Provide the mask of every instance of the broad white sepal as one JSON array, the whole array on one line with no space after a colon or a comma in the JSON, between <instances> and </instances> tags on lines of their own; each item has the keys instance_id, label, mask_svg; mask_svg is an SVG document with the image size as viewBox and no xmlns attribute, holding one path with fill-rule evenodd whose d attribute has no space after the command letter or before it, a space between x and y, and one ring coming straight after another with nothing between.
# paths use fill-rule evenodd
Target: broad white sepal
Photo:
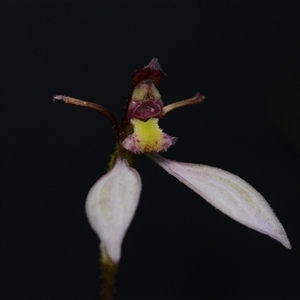
<instances>
[{"instance_id":1,"label":"broad white sepal","mask_svg":"<svg viewBox=\"0 0 300 300\"><path fill-rule=\"evenodd\" d=\"M139 201L141 189L141 180L137 171L129 166L125 160L118 158L114 167L96 182L89 192L86 202L86 212L90 225L100 238L101 242L105 246L107 253L113 261L117 263L119 261L121 254L121 247L124 236L132 220Z\"/></svg>"},{"instance_id":2,"label":"broad white sepal","mask_svg":"<svg viewBox=\"0 0 300 300\"><path fill-rule=\"evenodd\" d=\"M291 245L288 239L285 231L283 227L273 211L262 195L246 182L239 177L221 169L208 166L195 164L172 161L164 158L154 153L150 157L165 170L194 191L216 208L238 222L248 227L258 231L271 237L283 244L286 248L291 249Z\"/></svg>"}]
</instances>

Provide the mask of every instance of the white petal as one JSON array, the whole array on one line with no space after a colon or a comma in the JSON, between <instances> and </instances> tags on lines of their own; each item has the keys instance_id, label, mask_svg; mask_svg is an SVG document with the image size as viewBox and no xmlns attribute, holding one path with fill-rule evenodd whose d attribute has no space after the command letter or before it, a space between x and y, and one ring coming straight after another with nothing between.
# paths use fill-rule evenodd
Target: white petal
<instances>
[{"instance_id":1,"label":"white petal","mask_svg":"<svg viewBox=\"0 0 300 300\"><path fill-rule=\"evenodd\" d=\"M291 246L283 227L273 211L262 195L246 182L239 177L223 170L209 166L179 162L168 160L156 154L149 156L151 158L169 173L175 177L194 191L216 208L233 219L242 224L269 236L277 240L290 250Z\"/></svg>"},{"instance_id":2,"label":"white petal","mask_svg":"<svg viewBox=\"0 0 300 300\"><path fill-rule=\"evenodd\" d=\"M134 169L128 166L126 161L119 158L113 168L105 175L98 180L89 192L86 202L86 211L89 222L91 226L97 234L104 245L110 258L115 262L119 261L121 254L121 247L124 236L132 220L138 204L141 190L141 180L138 172Z\"/></svg>"}]
</instances>

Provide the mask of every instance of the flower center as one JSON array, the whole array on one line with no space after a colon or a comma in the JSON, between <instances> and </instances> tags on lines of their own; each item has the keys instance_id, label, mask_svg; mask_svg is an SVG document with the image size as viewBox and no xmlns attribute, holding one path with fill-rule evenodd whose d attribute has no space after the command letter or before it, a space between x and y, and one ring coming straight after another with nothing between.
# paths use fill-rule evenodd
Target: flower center
<instances>
[{"instance_id":1,"label":"flower center","mask_svg":"<svg viewBox=\"0 0 300 300\"><path fill-rule=\"evenodd\" d=\"M151 100L146 100L142 101L139 101L139 102L135 108L132 113L132 116L136 118L141 120L146 121L151 118L157 116L161 113L162 107L159 102L157 103Z\"/></svg>"}]
</instances>

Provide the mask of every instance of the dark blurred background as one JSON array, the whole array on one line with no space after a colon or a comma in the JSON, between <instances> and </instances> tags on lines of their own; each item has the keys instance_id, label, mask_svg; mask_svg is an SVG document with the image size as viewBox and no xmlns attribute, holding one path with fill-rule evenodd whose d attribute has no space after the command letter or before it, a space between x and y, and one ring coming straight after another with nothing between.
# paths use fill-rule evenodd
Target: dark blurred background
<instances>
[{"instance_id":1,"label":"dark blurred background","mask_svg":"<svg viewBox=\"0 0 300 300\"><path fill-rule=\"evenodd\" d=\"M299 257L300 133L300 50L299 1L269 2L114 2L25 2L2 1L1 6L2 93L1 102L1 243L2 299L99 299L100 279L98 238L88 224L84 209L86 195L96 180L105 173L108 159L114 148L115 136L110 124L104 116L93 110L51 101L53 94L64 94L100 104L112 110L120 121L131 84L131 73L147 64L153 57L157 57L167 75L159 86L165 104L192 96L198 91L207 97L199 106L182 108L169 114L160 123L165 132L179 138L177 144L165 154L167 158L216 166L239 175L264 195L285 227L293 248L290 252L273 240L235 222L215 209L144 156L137 157L136 166L143 179L143 191L137 212L124 241L117 281L117 299L299 299L300 261Z\"/></svg>"}]
</instances>

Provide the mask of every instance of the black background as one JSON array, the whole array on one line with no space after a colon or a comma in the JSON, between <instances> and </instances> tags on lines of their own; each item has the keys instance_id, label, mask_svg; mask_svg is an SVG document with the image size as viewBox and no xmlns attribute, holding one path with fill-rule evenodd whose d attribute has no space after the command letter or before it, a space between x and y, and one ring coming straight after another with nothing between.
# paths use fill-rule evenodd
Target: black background
<instances>
[{"instance_id":1,"label":"black background","mask_svg":"<svg viewBox=\"0 0 300 300\"><path fill-rule=\"evenodd\" d=\"M179 138L177 144L164 155L168 158L215 166L239 175L264 195L285 227L293 248L291 252L270 238L240 225L219 212L144 156L137 157L136 166L143 180L143 191L137 212L124 241L117 281L117 299L201 299L205 298L260 299L295 299L300 297L299 230L300 127L299 100L300 65L299 52L299 2L192 2L188 3L170 2L1 2L2 89L1 106L1 171L2 299L99 299L99 241L86 220L84 204L87 193L96 180L105 173L107 161L114 148L115 136L110 123L96 111L50 101L54 94L64 94L101 104L113 111L120 121L131 82L129 76L156 56L167 76L158 87L166 104L192 96L199 90L207 99L198 106L182 108L169 114L160 124L164 131Z\"/></svg>"}]
</instances>

